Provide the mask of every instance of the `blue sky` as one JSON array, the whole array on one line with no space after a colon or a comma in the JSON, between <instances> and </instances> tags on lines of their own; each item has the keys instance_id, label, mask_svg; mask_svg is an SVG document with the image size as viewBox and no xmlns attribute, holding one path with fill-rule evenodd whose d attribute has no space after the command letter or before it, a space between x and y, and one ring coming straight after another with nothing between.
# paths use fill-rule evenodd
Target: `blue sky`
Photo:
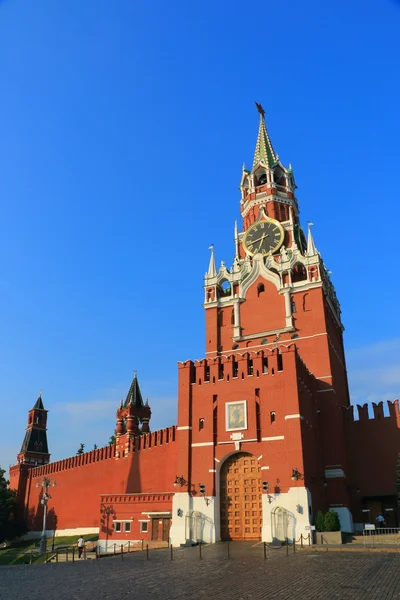
<instances>
[{"instance_id":1,"label":"blue sky","mask_svg":"<svg viewBox=\"0 0 400 600\"><path fill-rule=\"evenodd\" d=\"M316 244L332 274L342 308L352 396L357 402L396 397L400 388L397 254L398 250L399 76L400 3L389 0L349 0L345 3L304 2L252 3L212 1L192 2L73 0L66 2L3 0L0 4L0 204L0 390L2 410L0 465L12 464L22 442L27 415L40 390L49 413L49 444L54 459L74 454L82 441L88 448L106 443L114 428L116 407L129 388L133 369L137 369L143 395L148 395L153 410L152 429L176 422L176 361L204 356L203 276L208 262L208 245L215 243L217 260L232 261L234 220L239 216L239 182L242 162L251 163L258 123L254 100L263 104L272 141L284 164L293 163L303 224L312 219Z\"/></svg>"}]
</instances>

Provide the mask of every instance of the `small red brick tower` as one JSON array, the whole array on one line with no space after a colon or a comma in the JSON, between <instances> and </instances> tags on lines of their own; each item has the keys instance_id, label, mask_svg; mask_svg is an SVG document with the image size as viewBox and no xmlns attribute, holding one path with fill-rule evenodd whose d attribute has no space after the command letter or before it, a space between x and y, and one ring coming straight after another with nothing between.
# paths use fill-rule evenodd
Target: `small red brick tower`
<instances>
[{"instance_id":1,"label":"small red brick tower","mask_svg":"<svg viewBox=\"0 0 400 600\"><path fill-rule=\"evenodd\" d=\"M349 400L339 304L329 274L315 245L309 222L307 239L300 225L295 179L291 166L285 167L275 152L266 127L263 108L258 104L259 125L252 169L242 168L240 211L244 230L234 229L235 254L230 268L223 261L217 269L213 246L205 282L206 358L200 361L179 363L178 450L178 472L187 482L187 488L175 494L174 504L188 513L206 513L209 531L207 541L222 539L278 539L306 534L313 511L334 506L339 513L343 530L353 530L345 480L347 467L343 409L349 407ZM175 517L171 532L176 544L183 541L185 524ZM208 502L200 495L205 492Z\"/></svg>"},{"instance_id":2,"label":"small red brick tower","mask_svg":"<svg viewBox=\"0 0 400 600\"><path fill-rule=\"evenodd\" d=\"M129 440L141 434L150 432L149 424L151 417L151 410L147 398L145 404L143 401L136 373L135 371L132 382L124 403L121 400L121 405L117 411L116 438L116 457L121 458L127 455L127 451L130 446Z\"/></svg>"}]
</instances>

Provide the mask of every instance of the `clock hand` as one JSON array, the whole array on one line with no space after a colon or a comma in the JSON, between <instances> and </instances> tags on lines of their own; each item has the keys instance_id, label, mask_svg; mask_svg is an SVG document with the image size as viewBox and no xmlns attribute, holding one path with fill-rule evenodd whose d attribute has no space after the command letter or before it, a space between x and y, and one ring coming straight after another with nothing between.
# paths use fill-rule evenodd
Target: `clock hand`
<instances>
[{"instance_id":1,"label":"clock hand","mask_svg":"<svg viewBox=\"0 0 400 600\"><path fill-rule=\"evenodd\" d=\"M260 239L261 241L259 246L257 252L260 252L263 241L267 234L265 232L262 237Z\"/></svg>"},{"instance_id":2,"label":"clock hand","mask_svg":"<svg viewBox=\"0 0 400 600\"><path fill-rule=\"evenodd\" d=\"M260 240L264 239L262 238L265 237L266 234L264 232L263 236L260 237L253 241L251 241L251 245L252 243L253 245Z\"/></svg>"}]
</instances>

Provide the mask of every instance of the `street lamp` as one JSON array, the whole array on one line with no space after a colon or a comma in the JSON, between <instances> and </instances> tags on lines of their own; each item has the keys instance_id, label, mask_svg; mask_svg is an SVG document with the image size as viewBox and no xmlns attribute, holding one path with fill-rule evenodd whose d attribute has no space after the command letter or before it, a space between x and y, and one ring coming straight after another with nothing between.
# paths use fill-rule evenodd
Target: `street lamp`
<instances>
[{"instance_id":1,"label":"street lamp","mask_svg":"<svg viewBox=\"0 0 400 600\"><path fill-rule=\"evenodd\" d=\"M182 486L186 486L188 485L188 481L182 476L184 475L180 476L176 475L176 477L174 483L173 482L174 487L177 487L179 484L182 488Z\"/></svg>"},{"instance_id":2,"label":"street lamp","mask_svg":"<svg viewBox=\"0 0 400 600\"><path fill-rule=\"evenodd\" d=\"M48 500L51 499L51 495L49 493L49 487L55 487L56 483L55 479L44 477L42 481L37 483L36 486L38 488L43 488L44 490L41 502L43 506L43 526L42 533L40 541L40 546L39 550L40 554L44 554L46 550L46 524L47 510Z\"/></svg>"}]
</instances>

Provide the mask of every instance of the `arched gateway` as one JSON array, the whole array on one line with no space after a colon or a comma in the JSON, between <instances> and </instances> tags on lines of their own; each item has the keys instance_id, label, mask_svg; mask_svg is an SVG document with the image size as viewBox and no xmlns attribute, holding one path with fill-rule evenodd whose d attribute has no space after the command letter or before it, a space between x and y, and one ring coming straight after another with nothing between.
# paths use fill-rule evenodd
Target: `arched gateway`
<instances>
[{"instance_id":1,"label":"arched gateway","mask_svg":"<svg viewBox=\"0 0 400 600\"><path fill-rule=\"evenodd\" d=\"M260 468L258 461L254 456L246 453L237 453L227 458L221 468L220 479L221 540L261 540L262 516L262 498Z\"/></svg>"}]
</instances>

